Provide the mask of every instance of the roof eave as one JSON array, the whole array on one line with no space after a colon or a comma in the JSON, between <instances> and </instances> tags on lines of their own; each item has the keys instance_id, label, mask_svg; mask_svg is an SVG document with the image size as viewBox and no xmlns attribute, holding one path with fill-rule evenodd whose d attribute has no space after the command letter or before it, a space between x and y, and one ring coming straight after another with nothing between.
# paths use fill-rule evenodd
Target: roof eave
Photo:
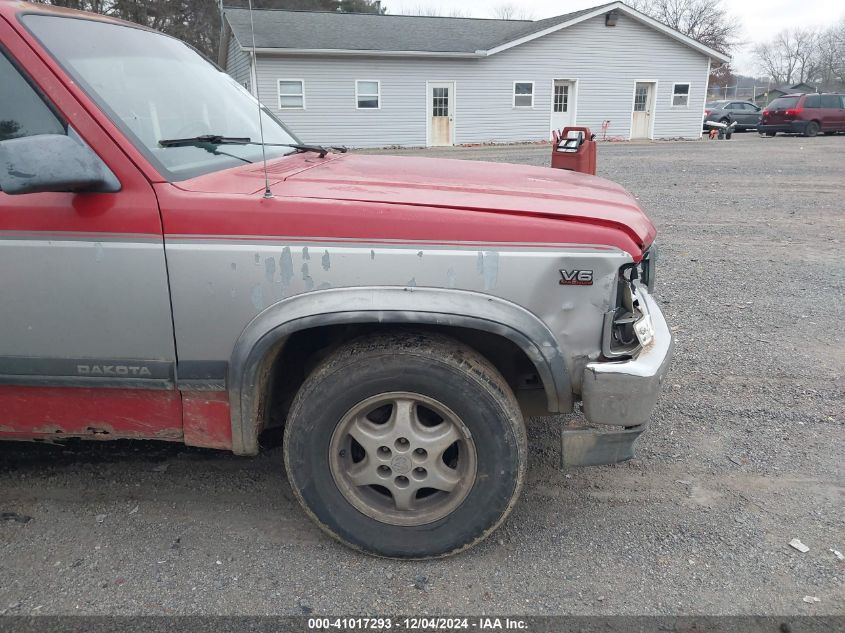
<instances>
[{"instance_id":1,"label":"roof eave","mask_svg":"<svg viewBox=\"0 0 845 633\"><path fill-rule=\"evenodd\" d=\"M428 57L451 58L475 58L487 56L487 51L462 52L446 51L399 51L344 49L306 49L257 47L255 50L256 54L271 55L320 56L320 55L347 56L392 57ZM252 48L241 45L241 49L248 52L252 52Z\"/></svg>"}]
</instances>

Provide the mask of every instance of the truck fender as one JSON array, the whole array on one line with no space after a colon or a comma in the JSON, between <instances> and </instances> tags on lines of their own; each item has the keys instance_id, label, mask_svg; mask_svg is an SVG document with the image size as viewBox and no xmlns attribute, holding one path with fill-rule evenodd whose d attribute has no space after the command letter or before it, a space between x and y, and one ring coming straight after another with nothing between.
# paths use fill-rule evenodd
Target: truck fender
<instances>
[{"instance_id":1,"label":"truck fender","mask_svg":"<svg viewBox=\"0 0 845 633\"><path fill-rule=\"evenodd\" d=\"M259 407L267 357L294 332L319 326L364 323L422 324L453 326L480 330L504 336L523 350L534 365L543 384L550 412L571 411L572 397L569 378L564 358L552 333L538 317L521 306L497 297L477 292L452 289L408 287L348 287L308 292L282 300L266 308L252 319L236 341L229 365L227 381L232 429L232 449L237 454L251 455L258 453Z\"/></svg>"}]
</instances>

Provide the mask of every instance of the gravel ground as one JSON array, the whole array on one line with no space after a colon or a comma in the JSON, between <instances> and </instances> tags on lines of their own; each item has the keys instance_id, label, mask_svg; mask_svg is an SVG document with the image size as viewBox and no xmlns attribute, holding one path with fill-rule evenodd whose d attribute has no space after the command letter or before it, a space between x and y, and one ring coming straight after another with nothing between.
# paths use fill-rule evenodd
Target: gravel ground
<instances>
[{"instance_id":1,"label":"gravel ground","mask_svg":"<svg viewBox=\"0 0 845 633\"><path fill-rule=\"evenodd\" d=\"M845 312L845 195L845 137L763 139L748 133L727 141L600 145L600 174L619 181L637 195L658 226L661 255L657 278L659 299L677 336L676 359L649 432L640 439L637 459L619 466L557 471L557 418L530 421L531 464L524 496L505 526L479 547L452 559L419 563L385 561L352 552L328 539L306 519L286 484L278 447L254 459L154 443L71 444L64 446L0 443L0 613L15 614L301 614L305 613L416 614L845 614L845 565L830 549L845 551L843 448L845 418L842 316ZM548 146L512 146L393 152L548 165ZM803 555L787 545L796 536L811 548Z\"/></svg>"}]
</instances>

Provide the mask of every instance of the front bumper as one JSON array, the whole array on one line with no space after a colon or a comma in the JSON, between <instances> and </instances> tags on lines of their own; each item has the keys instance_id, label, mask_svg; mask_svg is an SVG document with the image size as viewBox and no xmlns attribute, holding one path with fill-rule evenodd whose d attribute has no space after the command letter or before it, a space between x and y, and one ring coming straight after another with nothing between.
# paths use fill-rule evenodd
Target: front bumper
<instances>
[{"instance_id":1,"label":"front bumper","mask_svg":"<svg viewBox=\"0 0 845 633\"><path fill-rule=\"evenodd\" d=\"M638 290L641 308L651 316L654 329L654 339L633 359L621 361L592 362L585 366L582 381L583 410L588 422L595 424L635 427L647 423L655 405L665 376L669 369L674 343L671 332L662 313L653 298L641 286Z\"/></svg>"}]
</instances>

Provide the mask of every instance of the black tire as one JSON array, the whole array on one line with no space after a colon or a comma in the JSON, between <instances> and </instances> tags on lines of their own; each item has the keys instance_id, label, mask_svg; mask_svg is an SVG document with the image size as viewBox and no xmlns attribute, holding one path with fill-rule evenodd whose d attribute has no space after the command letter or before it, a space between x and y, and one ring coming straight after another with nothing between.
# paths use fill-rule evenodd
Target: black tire
<instances>
[{"instance_id":1,"label":"black tire","mask_svg":"<svg viewBox=\"0 0 845 633\"><path fill-rule=\"evenodd\" d=\"M760 136L771 137L769 138L776 136L776 132L771 131L761 132L763 131L759 132Z\"/></svg>"},{"instance_id":2,"label":"black tire","mask_svg":"<svg viewBox=\"0 0 845 633\"><path fill-rule=\"evenodd\" d=\"M805 128L803 136L808 137L814 137L819 133L820 127L818 123L814 121L810 121Z\"/></svg>"},{"instance_id":3,"label":"black tire","mask_svg":"<svg viewBox=\"0 0 845 633\"><path fill-rule=\"evenodd\" d=\"M293 401L286 425L284 441L285 466L292 489L308 514L330 536L351 547L383 557L409 559L441 557L467 549L485 538L503 522L517 502L525 474L527 455L526 435L522 415L510 387L492 364L474 350L451 338L428 333L401 331L356 339L335 351L311 372ZM407 392L435 399L453 411L470 435L475 450L476 474L463 500L447 516L422 525L396 525L378 520L355 508L339 487L332 472L329 455L333 435L346 414L368 398L392 392Z\"/></svg>"}]
</instances>

